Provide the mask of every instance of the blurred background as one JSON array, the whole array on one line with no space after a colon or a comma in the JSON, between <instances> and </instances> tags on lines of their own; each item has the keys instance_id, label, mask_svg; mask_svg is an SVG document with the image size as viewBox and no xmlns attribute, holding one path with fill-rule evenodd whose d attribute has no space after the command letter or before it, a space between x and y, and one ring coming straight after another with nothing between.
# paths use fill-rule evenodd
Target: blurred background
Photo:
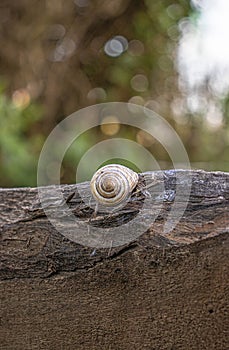
<instances>
[{"instance_id":1,"label":"blurred background","mask_svg":"<svg viewBox=\"0 0 229 350\"><path fill-rule=\"evenodd\" d=\"M0 187L36 186L36 166L43 143L50 132L62 119L81 108L98 103L116 101L130 102L148 107L167 119L180 136L186 148L193 168L229 171L229 47L228 43L229 29L229 2L225 0L181 0L177 1L143 0L21 0L15 1L1 0L0 9ZM157 142L145 132L120 125L117 115L111 124L106 124L82 134L74 147L67 153L63 163L61 183L75 183L75 168L82 155L91 147L99 141L115 137L124 137L135 141L147 148L156 158L162 169L172 168L167 154Z\"/></svg>"}]
</instances>

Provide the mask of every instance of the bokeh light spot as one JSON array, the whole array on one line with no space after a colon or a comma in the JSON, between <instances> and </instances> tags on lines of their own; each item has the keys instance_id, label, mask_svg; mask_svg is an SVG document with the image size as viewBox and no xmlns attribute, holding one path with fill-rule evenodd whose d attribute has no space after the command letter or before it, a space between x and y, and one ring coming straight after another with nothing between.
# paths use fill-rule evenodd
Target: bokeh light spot
<instances>
[{"instance_id":1,"label":"bokeh light spot","mask_svg":"<svg viewBox=\"0 0 229 350\"><path fill-rule=\"evenodd\" d=\"M147 90L149 83L148 85L148 80L146 76L142 74L136 74L131 80L131 87L135 90L141 92L143 92Z\"/></svg>"},{"instance_id":2,"label":"bokeh light spot","mask_svg":"<svg viewBox=\"0 0 229 350\"><path fill-rule=\"evenodd\" d=\"M128 51L130 55L135 56L142 56L140 55L144 54L144 45L141 41L137 40L131 40L129 43L128 47Z\"/></svg>"},{"instance_id":3,"label":"bokeh light spot","mask_svg":"<svg viewBox=\"0 0 229 350\"><path fill-rule=\"evenodd\" d=\"M107 95L105 90L103 88L97 87L92 89L88 92L87 96L88 100L90 100L92 102L100 101L104 101L105 100Z\"/></svg>"},{"instance_id":4,"label":"bokeh light spot","mask_svg":"<svg viewBox=\"0 0 229 350\"><path fill-rule=\"evenodd\" d=\"M66 38L64 38L61 42L57 44L56 48L53 55L53 61L58 62L64 61L66 59L71 56L74 52L76 48L76 44L75 43L72 39Z\"/></svg>"},{"instance_id":5,"label":"bokeh light spot","mask_svg":"<svg viewBox=\"0 0 229 350\"><path fill-rule=\"evenodd\" d=\"M126 38L122 36L115 36L115 37L107 41L104 47L104 50L107 55L113 57L117 57L121 55L128 47L128 42Z\"/></svg>"},{"instance_id":6,"label":"bokeh light spot","mask_svg":"<svg viewBox=\"0 0 229 350\"><path fill-rule=\"evenodd\" d=\"M143 97L139 96L134 96L130 98L128 102L131 104L142 105L142 107L145 103L145 99L144 101Z\"/></svg>"},{"instance_id":7,"label":"bokeh light spot","mask_svg":"<svg viewBox=\"0 0 229 350\"><path fill-rule=\"evenodd\" d=\"M65 27L63 25L59 24L55 24L48 27L47 36L49 40L60 40L65 35L66 31Z\"/></svg>"},{"instance_id":8,"label":"bokeh light spot","mask_svg":"<svg viewBox=\"0 0 229 350\"><path fill-rule=\"evenodd\" d=\"M115 116L106 116L102 121L102 125L101 123L100 128L102 132L102 133L108 136L112 136L116 134L117 134L120 129L120 124L119 119Z\"/></svg>"},{"instance_id":9,"label":"bokeh light spot","mask_svg":"<svg viewBox=\"0 0 229 350\"><path fill-rule=\"evenodd\" d=\"M18 108L25 108L30 104L30 100L31 100L29 92L25 89L19 89L14 92L12 96L12 101L15 107Z\"/></svg>"},{"instance_id":10,"label":"bokeh light spot","mask_svg":"<svg viewBox=\"0 0 229 350\"><path fill-rule=\"evenodd\" d=\"M145 147L150 147L154 142L155 144L155 139L149 134L142 130L138 131L138 132L136 136L136 139L138 143Z\"/></svg>"}]
</instances>

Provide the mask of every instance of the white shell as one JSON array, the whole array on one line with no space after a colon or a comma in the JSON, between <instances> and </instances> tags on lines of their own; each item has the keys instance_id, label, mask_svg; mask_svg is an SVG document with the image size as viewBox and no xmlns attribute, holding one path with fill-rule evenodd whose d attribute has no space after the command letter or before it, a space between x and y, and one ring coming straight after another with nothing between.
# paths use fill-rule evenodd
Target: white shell
<instances>
[{"instance_id":1,"label":"white shell","mask_svg":"<svg viewBox=\"0 0 229 350\"><path fill-rule=\"evenodd\" d=\"M99 169L92 177L90 185L92 194L96 201L101 204L107 206L114 206L119 204L127 199L127 198L138 183L138 174L132 170L124 166L116 164L110 164Z\"/></svg>"}]
</instances>

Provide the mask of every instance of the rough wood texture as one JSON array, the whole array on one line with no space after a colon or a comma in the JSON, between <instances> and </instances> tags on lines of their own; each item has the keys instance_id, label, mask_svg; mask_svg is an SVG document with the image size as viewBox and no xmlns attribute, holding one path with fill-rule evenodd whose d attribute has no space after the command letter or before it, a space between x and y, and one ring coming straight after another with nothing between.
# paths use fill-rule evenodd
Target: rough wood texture
<instances>
[{"instance_id":1,"label":"rough wood texture","mask_svg":"<svg viewBox=\"0 0 229 350\"><path fill-rule=\"evenodd\" d=\"M1 308L0 349L150 349L204 349L225 350L229 344L228 327L228 310L229 288L228 282L229 222L229 173L208 173L201 171L166 171L154 175L165 182L165 189L163 194L163 206L156 220L144 234L124 246L96 249L80 245L65 238L48 221L38 201L37 188L0 189L0 215L1 253L0 262ZM144 201L145 193L140 191L144 182L142 177L137 191L132 196L127 206L118 213L106 215L100 210L96 213L89 209L81 200L75 185L65 185L61 187L68 205L76 217L96 227L117 225L126 220L130 220L138 211ZM185 189L185 180L189 176L192 180L192 189L188 205L182 219L172 232L165 234L162 229L174 200L174 193L178 185ZM64 221L67 214L62 211L62 205L52 195L47 201L47 208L58 207ZM88 183L78 185L82 191L88 192ZM141 220L147 219L149 207L142 214ZM80 228L75 224L68 229L76 232ZM182 204L182 195L179 199Z\"/></svg>"}]
</instances>

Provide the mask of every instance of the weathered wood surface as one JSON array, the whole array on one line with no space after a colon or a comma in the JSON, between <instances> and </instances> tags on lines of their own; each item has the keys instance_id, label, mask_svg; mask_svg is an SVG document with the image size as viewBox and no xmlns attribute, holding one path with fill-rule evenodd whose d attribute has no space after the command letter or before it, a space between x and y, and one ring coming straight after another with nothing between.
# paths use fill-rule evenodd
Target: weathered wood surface
<instances>
[{"instance_id":1,"label":"weathered wood surface","mask_svg":"<svg viewBox=\"0 0 229 350\"><path fill-rule=\"evenodd\" d=\"M1 251L0 262L1 308L0 349L182 349L226 349L229 343L228 330L228 310L229 288L228 282L229 224L229 174L219 172L207 173L202 171L180 172L166 171L164 175L165 188L163 206L157 219L144 234L124 246L99 249L83 246L69 240L58 232L49 222L39 204L37 189L25 188L0 190L0 217ZM75 215L82 220L95 226L116 225L121 221L131 219L138 209L146 194L139 192L133 195L127 207L123 208L122 212L107 216L100 210L96 215L80 199L78 194L70 195L76 191L76 185L63 185L62 189L69 206ZM164 235L162 228L173 203L173 193L178 185L185 188L184 175L192 178L192 189L188 205L182 219L172 232ZM58 206L61 214L61 204L51 196L47 203L47 207ZM88 182L80 185L82 191L88 192ZM75 224L71 229L76 231L80 228Z\"/></svg>"}]
</instances>

